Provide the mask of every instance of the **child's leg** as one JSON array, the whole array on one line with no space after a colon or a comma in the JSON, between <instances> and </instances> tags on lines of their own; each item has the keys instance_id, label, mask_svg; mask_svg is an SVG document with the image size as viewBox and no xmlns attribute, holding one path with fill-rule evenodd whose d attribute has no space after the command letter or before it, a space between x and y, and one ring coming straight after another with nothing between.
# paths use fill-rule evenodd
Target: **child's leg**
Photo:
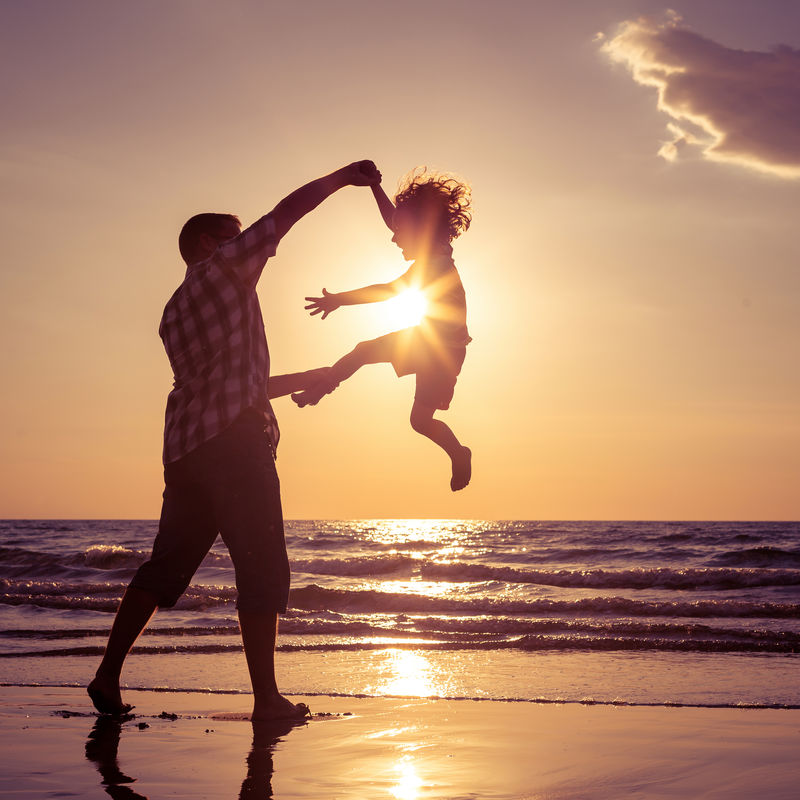
<instances>
[{"instance_id":1,"label":"child's leg","mask_svg":"<svg viewBox=\"0 0 800 800\"><path fill-rule=\"evenodd\" d=\"M452 473L450 484L453 492L464 488L469 483L471 476L471 450L460 443L451 429L442 421L434 418L436 409L415 400L412 408L410 420L412 428L417 432L425 436L441 447L451 459Z\"/></svg>"},{"instance_id":2,"label":"child's leg","mask_svg":"<svg viewBox=\"0 0 800 800\"><path fill-rule=\"evenodd\" d=\"M340 383L353 375L358 369L367 364L390 362L394 349L394 344L390 338L385 336L359 343L352 351L341 358L332 366L329 379L321 382L310 389L292 394L292 398L298 406L315 405L325 395L333 391Z\"/></svg>"}]
</instances>

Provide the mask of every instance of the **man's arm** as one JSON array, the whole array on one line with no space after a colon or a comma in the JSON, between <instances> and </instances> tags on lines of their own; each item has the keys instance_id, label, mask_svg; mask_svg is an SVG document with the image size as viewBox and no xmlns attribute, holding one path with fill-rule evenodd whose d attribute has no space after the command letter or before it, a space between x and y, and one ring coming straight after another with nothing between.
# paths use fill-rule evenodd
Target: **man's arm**
<instances>
[{"instance_id":1,"label":"man's arm","mask_svg":"<svg viewBox=\"0 0 800 800\"><path fill-rule=\"evenodd\" d=\"M331 367L324 367L303 372L269 376L268 397L272 399L308 389L323 380L327 379Z\"/></svg>"},{"instance_id":2,"label":"man's arm","mask_svg":"<svg viewBox=\"0 0 800 800\"><path fill-rule=\"evenodd\" d=\"M313 181L297 189L278 203L269 215L274 219L277 239L281 239L297 221L314 209L331 194L348 185L363 186L375 184L380 180L380 174L372 161L364 160L358 162L354 162L328 175Z\"/></svg>"},{"instance_id":3,"label":"man's arm","mask_svg":"<svg viewBox=\"0 0 800 800\"><path fill-rule=\"evenodd\" d=\"M279 202L273 210L259 219L239 235L220 245L217 251L221 263L229 266L247 286L255 287L268 258L275 255L277 244L285 233L303 216L315 208L331 194L347 185L366 185L380 181L380 174L372 161L365 160L351 164L301 187Z\"/></svg>"},{"instance_id":4,"label":"man's arm","mask_svg":"<svg viewBox=\"0 0 800 800\"><path fill-rule=\"evenodd\" d=\"M312 316L322 313L321 319L325 319L327 315L343 305L353 305L380 302L391 298L408 288L412 267L399 277L389 283L375 284L349 291L338 293L330 293L323 288L321 297L305 297L309 303L305 307Z\"/></svg>"}]
</instances>

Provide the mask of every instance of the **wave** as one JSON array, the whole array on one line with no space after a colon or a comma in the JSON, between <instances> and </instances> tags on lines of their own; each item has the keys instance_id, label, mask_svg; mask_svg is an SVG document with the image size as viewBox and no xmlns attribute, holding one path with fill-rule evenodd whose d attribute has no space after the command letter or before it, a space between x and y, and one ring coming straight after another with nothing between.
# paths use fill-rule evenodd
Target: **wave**
<instances>
[{"instance_id":1,"label":"wave","mask_svg":"<svg viewBox=\"0 0 800 800\"><path fill-rule=\"evenodd\" d=\"M421 577L433 580L460 581L500 581L512 583L524 583L573 588L600 588L613 589L728 590L772 586L789 586L800 585L800 570L697 568L676 569L656 568L561 570L524 570L508 567L496 567L458 563L433 563L421 563L419 570Z\"/></svg>"},{"instance_id":2,"label":"wave","mask_svg":"<svg viewBox=\"0 0 800 800\"><path fill-rule=\"evenodd\" d=\"M446 639L451 642L498 641L542 636L579 638L648 639L652 641L713 641L744 645L746 649L758 650L773 647L783 652L800 651L800 631L744 629L713 626L698 623L682 624L629 620L608 620L530 619L511 617L492 618L480 617L465 618L434 616L411 617L399 615L380 621L348 618L330 619L286 616L281 619L281 636L348 637ZM108 627L93 628L36 629L8 629L0 631L0 637L7 639L32 640L39 642L107 638ZM146 638L240 637L239 624L222 623L202 626L155 626L147 628L144 633Z\"/></svg>"},{"instance_id":3,"label":"wave","mask_svg":"<svg viewBox=\"0 0 800 800\"><path fill-rule=\"evenodd\" d=\"M611 614L631 616L800 618L800 603L757 602L740 600L647 601L618 597L601 597L561 600L544 598L535 600L517 600L484 598L464 599L362 590L347 590L326 588L314 584L291 591L290 607L303 609L369 613L404 612L442 612L495 615L512 614L559 614L584 615Z\"/></svg>"},{"instance_id":4,"label":"wave","mask_svg":"<svg viewBox=\"0 0 800 800\"><path fill-rule=\"evenodd\" d=\"M60 554L30 550L22 548L0 547L0 570L5 577L69 577L76 578L99 572L118 572L130 574L150 557L150 550L135 549L117 545L91 545L84 550L76 553ZM210 551L205 558L201 566L210 566L233 567L229 554Z\"/></svg>"},{"instance_id":5,"label":"wave","mask_svg":"<svg viewBox=\"0 0 800 800\"><path fill-rule=\"evenodd\" d=\"M423 640L400 637L378 641L365 640L355 641L351 639L281 643L275 649L280 652L357 652L396 649L420 651L437 650L468 650L493 651L497 650L548 651L642 651L712 653L777 653L792 654L800 651L796 643L777 641L748 642L723 639L663 639L642 637L545 635L540 633L511 639L439 640ZM241 653L240 643L188 644L165 644L155 645L136 645L131 652L136 655ZM0 653L0 659L63 657L101 657L105 649L104 645L79 646Z\"/></svg>"},{"instance_id":6,"label":"wave","mask_svg":"<svg viewBox=\"0 0 800 800\"><path fill-rule=\"evenodd\" d=\"M411 556L398 554L389 556L367 557L357 557L342 559L337 558L321 559L291 559L292 570L296 572L302 572L310 574L352 577L362 577L391 574L410 576L418 571L421 563L421 559Z\"/></svg>"},{"instance_id":7,"label":"wave","mask_svg":"<svg viewBox=\"0 0 800 800\"><path fill-rule=\"evenodd\" d=\"M452 582L494 581L574 588L699 590L732 590L776 586L800 586L800 569L765 569L761 568L735 569L713 567L674 569L670 568L584 569L538 570L465 563L430 561L416 557L396 554L392 556L293 560L291 565L295 571L310 574L352 577L366 577L391 574L400 577L418 576L430 580L440 580Z\"/></svg>"},{"instance_id":8,"label":"wave","mask_svg":"<svg viewBox=\"0 0 800 800\"><path fill-rule=\"evenodd\" d=\"M714 599L698 600L648 601L619 597L597 597L563 600L544 598L533 600L516 600L501 598L472 598L432 597L418 594L325 588L315 584L291 590L289 606L296 609L367 613L430 612L494 615L520 614L525 615L602 615L688 617L737 617L800 618L800 603ZM30 605L49 608L115 611L127 584L98 583L94 584L11 580L0 578L0 603L11 605ZM191 585L175 608L187 610L202 610L232 604L237 596L236 588L227 586Z\"/></svg>"},{"instance_id":9,"label":"wave","mask_svg":"<svg viewBox=\"0 0 800 800\"><path fill-rule=\"evenodd\" d=\"M127 583L73 583L0 579L0 603L15 606L28 605L46 608L115 612L127 587ZM235 602L238 594L235 587L191 585L175 605L177 609L201 611Z\"/></svg>"},{"instance_id":10,"label":"wave","mask_svg":"<svg viewBox=\"0 0 800 800\"><path fill-rule=\"evenodd\" d=\"M728 566L766 568L800 568L800 550L786 550L775 547L765 546L725 552L714 556L708 561L710 563Z\"/></svg>"}]
</instances>

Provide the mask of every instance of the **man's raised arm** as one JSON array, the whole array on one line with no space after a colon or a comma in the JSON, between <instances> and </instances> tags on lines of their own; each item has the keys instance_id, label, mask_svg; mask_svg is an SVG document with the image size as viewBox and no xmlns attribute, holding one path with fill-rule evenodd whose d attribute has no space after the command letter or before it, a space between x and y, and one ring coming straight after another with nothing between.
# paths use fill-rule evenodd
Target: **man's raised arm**
<instances>
[{"instance_id":1,"label":"man's raised arm","mask_svg":"<svg viewBox=\"0 0 800 800\"><path fill-rule=\"evenodd\" d=\"M328 175L315 180L297 189L278 203L269 215L273 218L276 229L276 237L279 241L297 221L314 209L324 200L338 190L348 185L365 186L379 183L381 176L374 163L369 160L362 160L343 167Z\"/></svg>"}]
</instances>

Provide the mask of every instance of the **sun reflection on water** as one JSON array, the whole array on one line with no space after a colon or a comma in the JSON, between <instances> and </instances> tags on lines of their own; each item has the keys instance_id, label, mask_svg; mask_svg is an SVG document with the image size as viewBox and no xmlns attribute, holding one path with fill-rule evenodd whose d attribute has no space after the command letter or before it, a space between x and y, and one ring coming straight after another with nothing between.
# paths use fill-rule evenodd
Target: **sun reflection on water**
<instances>
[{"instance_id":1,"label":"sun reflection on water","mask_svg":"<svg viewBox=\"0 0 800 800\"><path fill-rule=\"evenodd\" d=\"M375 694L418 697L439 697L448 696L453 682L452 677L434 665L424 652L400 649L388 649L375 654L379 662L376 666L381 681L373 689Z\"/></svg>"},{"instance_id":2,"label":"sun reflection on water","mask_svg":"<svg viewBox=\"0 0 800 800\"><path fill-rule=\"evenodd\" d=\"M364 539L383 544L404 544L410 542L423 542L438 545L455 543L466 533L470 531L469 521L430 519L378 519L363 521L359 526L361 535Z\"/></svg>"},{"instance_id":3,"label":"sun reflection on water","mask_svg":"<svg viewBox=\"0 0 800 800\"><path fill-rule=\"evenodd\" d=\"M399 775L397 783L393 786L389 790L393 796L399 800L417 800L422 785L422 781L416 772L414 763L409 755L404 755L397 764L395 769Z\"/></svg>"}]
</instances>

